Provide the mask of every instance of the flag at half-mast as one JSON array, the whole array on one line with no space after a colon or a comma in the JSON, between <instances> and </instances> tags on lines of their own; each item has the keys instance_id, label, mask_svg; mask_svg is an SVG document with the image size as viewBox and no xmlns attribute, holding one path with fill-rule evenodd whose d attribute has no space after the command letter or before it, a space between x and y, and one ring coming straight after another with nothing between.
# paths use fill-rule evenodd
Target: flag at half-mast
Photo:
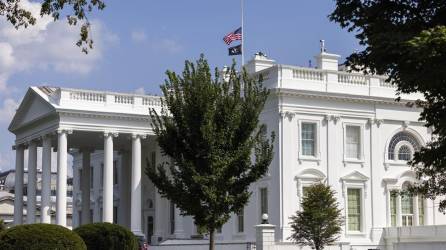
<instances>
[{"instance_id":1,"label":"flag at half-mast","mask_svg":"<svg viewBox=\"0 0 446 250\"><path fill-rule=\"evenodd\" d=\"M223 40L227 45L231 44L234 41L238 40L242 40L242 29L241 27L235 30L236 31L231 32L224 37Z\"/></svg>"}]
</instances>

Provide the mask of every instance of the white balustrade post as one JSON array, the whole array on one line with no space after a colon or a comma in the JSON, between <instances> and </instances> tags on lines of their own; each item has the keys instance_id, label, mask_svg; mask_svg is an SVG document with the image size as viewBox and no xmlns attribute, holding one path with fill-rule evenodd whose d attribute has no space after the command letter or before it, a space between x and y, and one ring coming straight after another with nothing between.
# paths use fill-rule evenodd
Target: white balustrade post
<instances>
[{"instance_id":1,"label":"white balustrade post","mask_svg":"<svg viewBox=\"0 0 446 250\"><path fill-rule=\"evenodd\" d=\"M48 134L43 137L42 162L42 174L41 197L41 223L51 223L51 206L50 202L51 186L51 145L51 138Z\"/></svg>"},{"instance_id":2,"label":"white balustrade post","mask_svg":"<svg viewBox=\"0 0 446 250\"><path fill-rule=\"evenodd\" d=\"M86 224L91 223L90 218L90 188L91 190L90 183L90 164L91 154L92 150L88 149L82 149L82 166L81 187L82 203L81 224Z\"/></svg>"},{"instance_id":3,"label":"white balustrade post","mask_svg":"<svg viewBox=\"0 0 446 250\"><path fill-rule=\"evenodd\" d=\"M274 246L275 244L275 226L270 224L261 224L256 226L255 225L256 231L256 250L267 250Z\"/></svg>"},{"instance_id":4,"label":"white balustrade post","mask_svg":"<svg viewBox=\"0 0 446 250\"><path fill-rule=\"evenodd\" d=\"M142 216L141 215L141 155L141 136L134 134L132 137L132 163L131 186L131 231L135 233L142 233L141 220Z\"/></svg>"},{"instance_id":5,"label":"white balustrade post","mask_svg":"<svg viewBox=\"0 0 446 250\"><path fill-rule=\"evenodd\" d=\"M37 173L37 143L34 141L30 141L28 148L28 172L27 195L27 224L31 224L36 222L35 218L36 214L36 195Z\"/></svg>"},{"instance_id":6,"label":"white balustrade post","mask_svg":"<svg viewBox=\"0 0 446 250\"><path fill-rule=\"evenodd\" d=\"M16 154L15 177L15 187L14 191L15 195L14 204L14 225L19 225L23 223L23 197L24 175L24 147L21 145L17 145L15 151L16 149Z\"/></svg>"},{"instance_id":7,"label":"white balustrade post","mask_svg":"<svg viewBox=\"0 0 446 250\"><path fill-rule=\"evenodd\" d=\"M66 222L67 212L66 206L67 204L67 157L68 151L67 153L68 148L67 141L67 130L58 130L58 143L57 166L57 178L56 189L57 187L56 194L56 225L67 226Z\"/></svg>"},{"instance_id":8,"label":"white balustrade post","mask_svg":"<svg viewBox=\"0 0 446 250\"><path fill-rule=\"evenodd\" d=\"M105 222L113 223L113 137L113 133L105 132L104 135L104 159L103 182L103 206L102 221Z\"/></svg>"}]
</instances>

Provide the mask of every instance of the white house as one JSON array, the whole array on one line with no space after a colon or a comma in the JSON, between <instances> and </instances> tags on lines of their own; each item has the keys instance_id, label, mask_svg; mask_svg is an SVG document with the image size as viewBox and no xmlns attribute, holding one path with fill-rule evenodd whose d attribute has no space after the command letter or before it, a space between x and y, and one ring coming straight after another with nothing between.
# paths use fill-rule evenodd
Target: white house
<instances>
[{"instance_id":1,"label":"white house","mask_svg":"<svg viewBox=\"0 0 446 250\"><path fill-rule=\"evenodd\" d=\"M234 243L254 242L256 238L254 225L261 223L261 214L268 214L270 223L276 226L275 241L286 244L291 233L288 218L298 210L305 188L316 182L324 182L334 188L346 220L339 243L354 249L385 249L386 237L398 234L383 228L441 225L446 223L446 217L438 211L438 202L416 197L391 196L392 191L404 189L409 183L416 181L414 173L407 164L413 153L431 139L430 130L417 120L421 111L405 104L421 97L416 95L402 96L401 102L395 102L395 88L385 81L385 77L343 71L338 65L340 56L322 51L316 56L317 68L309 68L279 64L259 53L245 66L252 75L263 74L266 85L272 92L261 116L261 122L276 133L275 154L268 175L250 187L253 194L243 213L236 215L217 233L219 242ZM17 153L16 176L23 174L24 147L28 147L29 155L28 169L29 173L28 195L35 193L31 176L36 175L36 147L42 147L42 209L47 212L51 149L57 149L58 168L57 191L56 224L66 225L66 202L67 152L73 154L73 225L96 221L115 222L129 227L132 231L146 234L152 244L184 242L197 234L192 218L180 216L177 208L157 193L156 189L143 172L147 160L153 163L167 160L161 153L150 125L149 108L160 109L160 97L154 96L49 87L30 87L8 129L16 135L15 148ZM16 223L21 224L22 202L16 198L15 210ZM22 195L22 180L16 177L16 196ZM28 213L35 212L32 199L28 203ZM42 214L42 221L49 222L48 217ZM32 217L27 223L35 222Z\"/></svg>"}]
</instances>

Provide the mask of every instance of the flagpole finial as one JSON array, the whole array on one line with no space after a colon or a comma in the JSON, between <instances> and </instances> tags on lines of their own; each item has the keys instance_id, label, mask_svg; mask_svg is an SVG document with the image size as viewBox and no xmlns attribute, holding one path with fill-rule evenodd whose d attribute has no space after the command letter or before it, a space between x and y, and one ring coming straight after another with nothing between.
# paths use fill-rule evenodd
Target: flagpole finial
<instances>
[{"instance_id":1,"label":"flagpole finial","mask_svg":"<svg viewBox=\"0 0 446 250\"><path fill-rule=\"evenodd\" d=\"M320 45L321 53L327 52L326 51L325 44L325 40L320 40Z\"/></svg>"}]
</instances>

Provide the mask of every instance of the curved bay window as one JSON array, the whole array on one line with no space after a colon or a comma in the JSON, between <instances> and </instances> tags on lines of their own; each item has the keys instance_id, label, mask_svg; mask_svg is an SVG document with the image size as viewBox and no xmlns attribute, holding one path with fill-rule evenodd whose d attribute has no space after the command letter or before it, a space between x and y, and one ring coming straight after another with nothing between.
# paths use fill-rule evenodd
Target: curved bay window
<instances>
[{"instance_id":1,"label":"curved bay window","mask_svg":"<svg viewBox=\"0 0 446 250\"><path fill-rule=\"evenodd\" d=\"M390 141L388 149L388 160L408 161L412 159L412 154L420 149L420 144L416 138L410 133L406 131L402 131L394 135Z\"/></svg>"}]
</instances>

